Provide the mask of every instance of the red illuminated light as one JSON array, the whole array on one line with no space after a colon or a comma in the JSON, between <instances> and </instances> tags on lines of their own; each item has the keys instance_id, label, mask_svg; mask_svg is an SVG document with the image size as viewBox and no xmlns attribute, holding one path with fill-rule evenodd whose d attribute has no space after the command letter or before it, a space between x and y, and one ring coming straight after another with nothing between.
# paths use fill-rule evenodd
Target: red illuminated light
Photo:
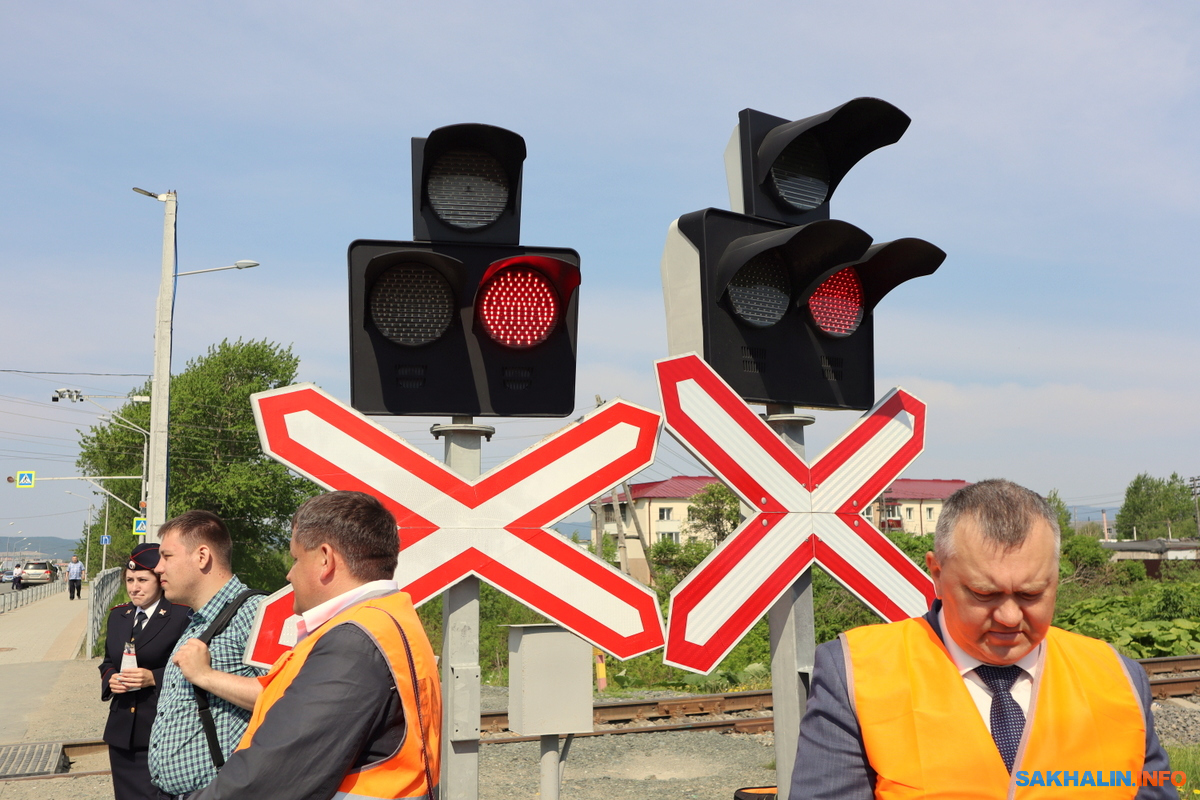
<instances>
[{"instance_id":1,"label":"red illuminated light","mask_svg":"<svg viewBox=\"0 0 1200 800\"><path fill-rule=\"evenodd\" d=\"M514 348L526 348L536 346L545 340L555 328L560 315L560 301L550 281L540 271L518 264L498 271L482 289L477 306L480 321L487 334L498 343Z\"/></svg>"},{"instance_id":2,"label":"red illuminated light","mask_svg":"<svg viewBox=\"0 0 1200 800\"><path fill-rule=\"evenodd\" d=\"M853 334L857 329L863 317L863 294L861 281L854 267L848 267L832 275L821 284L808 300L808 306L813 319L822 332L833 337L844 337Z\"/></svg>"}]
</instances>

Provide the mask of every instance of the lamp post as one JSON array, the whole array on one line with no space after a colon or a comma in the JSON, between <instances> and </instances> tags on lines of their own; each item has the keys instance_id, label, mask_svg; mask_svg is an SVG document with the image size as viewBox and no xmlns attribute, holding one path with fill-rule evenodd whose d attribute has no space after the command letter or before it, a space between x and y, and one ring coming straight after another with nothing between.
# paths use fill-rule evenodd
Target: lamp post
<instances>
[{"instance_id":1,"label":"lamp post","mask_svg":"<svg viewBox=\"0 0 1200 800\"><path fill-rule=\"evenodd\" d=\"M76 389L61 388L55 390L51 398L52 402L63 400L74 402L86 401L107 413L96 418L100 421L110 423L141 433L144 437L141 477L140 504L143 513L146 506L147 490L147 473L150 432L96 402L94 398L124 399L134 403L150 403L151 397L136 395L131 396L107 395L87 395Z\"/></svg>"},{"instance_id":2,"label":"lamp post","mask_svg":"<svg viewBox=\"0 0 1200 800\"><path fill-rule=\"evenodd\" d=\"M158 529L166 521L168 486L168 430L169 426L171 345L175 283L177 276L229 269L243 269L258 266L255 261L239 261L228 267L182 273L176 273L176 235L177 193L172 191L159 195L134 186L133 191L164 203L164 216L162 266L156 317L154 365L152 381L149 444L149 487L146 510L147 522L147 541L158 542Z\"/></svg>"},{"instance_id":3,"label":"lamp post","mask_svg":"<svg viewBox=\"0 0 1200 800\"><path fill-rule=\"evenodd\" d=\"M141 489L139 507L144 510L147 505L147 473L149 452L150 432L113 412L109 414L98 417L100 421L108 422L135 432L142 434L144 438Z\"/></svg>"}]
</instances>

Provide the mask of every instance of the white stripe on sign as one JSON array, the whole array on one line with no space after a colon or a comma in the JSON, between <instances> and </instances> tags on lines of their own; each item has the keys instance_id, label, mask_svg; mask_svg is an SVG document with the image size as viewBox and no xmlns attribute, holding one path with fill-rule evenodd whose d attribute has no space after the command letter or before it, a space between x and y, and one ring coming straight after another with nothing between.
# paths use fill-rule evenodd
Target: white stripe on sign
<instances>
[{"instance_id":1,"label":"white stripe on sign","mask_svg":"<svg viewBox=\"0 0 1200 800\"><path fill-rule=\"evenodd\" d=\"M478 529L456 528L428 536L403 550L396 570L396 579L402 587L424 576L462 552L474 548L493 560L530 580L560 599L566 599L586 616L602 622L622 636L628 637L642 632L644 627L637 609L559 561L517 537L494 529ZM640 591L649 591L612 569L609 565L597 562L594 567L608 570L625 582L633 584ZM522 597L521 601L530 604L530 598ZM574 546L563 542L564 548Z\"/></svg>"},{"instance_id":2,"label":"white stripe on sign","mask_svg":"<svg viewBox=\"0 0 1200 800\"><path fill-rule=\"evenodd\" d=\"M835 514L812 514L816 533L825 543L862 575L866 582L878 588L893 602L911 616L919 616L927 611L928 605L925 596L865 541L852 526L847 524ZM860 519L860 527L869 524ZM853 588L847 587L857 595Z\"/></svg>"},{"instance_id":3,"label":"white stripe on sign","mask_svg":"<svg viewBox=\"0 0 1200 800\"><path fill-rule=\"evenodd\" d=\"M777 516L780 520L757 545L730 569L700 602L696 604L688 615L684 639L698 645L704 645L749 599L813 531L812 513L792 513ZM708 571L698 567L672 592L673 596L682 591L693 578ZM761 521L752 518L747 524L761 525Z\"/></svg>"},{"instance_id":4,"label":"white stripe on sign","mask_svg":"<svg viewBox=\"0 0 1200 800\"><path fill-rule=\"evenodd\" d=\"M305 410L284 415L288 435L295 441L364 483L439 527L503 528L540 505L567 492L578 483L594 473L598 464L607 464L632 451L636 446L640 429L628 423L619 423L472 510L467 506L427 483L382 454L310 411ZM402 442L419 459L425 455ZM577 507L586 503L591 497L581 497ZM436 468L450 472L441 463L435 461ZM573 507L562 514L573 513ZM547 525L558 520L546 520Z\"/></svg>"},{"instance_id":5,"label":"white stripe on sign","mask_svg":"<svg viewBox=\"0 0 1200 800\"><path fill-rule=\"evenodd\" d=\"M768 494L791 511L808 512L811 508L810 492L800 486L800 478L791 474L786 468L773 458L753 436L745 430L692 378L678 383L677 388L681 410L707 434L721 451L759 483ZM779 438L765 423L755 418L762 428L760 435ZM711 467L728 482L727 470L720 465L709 463ZM745 497L751 504L757 506L760 497ZM695 453L697 449L696 443L684 442Z\"/></svg>"},{"instance_id":6,"label":"white stripe on sign","mask_svg":"<svg viewBox=\"0 0 1200 800\"><path fill-rule=\"evenodd\" d=\"M813 509L821 511L833 511L839 508L857 492L904 446L911 440L914 434L914 418L906 411L901 411L897 416L891 419L873 436L868 440L830 476L814 490Z\"/></svg>"},{"instance_id":7,"label":"white stripe on sign","mask_svg":"<svg viewBox=\"0 0 1200 800\"><path fill-rule=\"evenodd\" d=\"M557 497L563 496L570 500L570 506L553 519L546 520L540 524L550 525L588 503L592 498L592 494L572 497L570 493L580 482L591 477L600 469L635 451L641 430L630 423L621 422L584 442L479 506L472 514L471 522L474 527L483 527L487 519L503 520L501 526L506 525ZM508 464L519 463L520 455Z\"/></svg>"}]
</instances>

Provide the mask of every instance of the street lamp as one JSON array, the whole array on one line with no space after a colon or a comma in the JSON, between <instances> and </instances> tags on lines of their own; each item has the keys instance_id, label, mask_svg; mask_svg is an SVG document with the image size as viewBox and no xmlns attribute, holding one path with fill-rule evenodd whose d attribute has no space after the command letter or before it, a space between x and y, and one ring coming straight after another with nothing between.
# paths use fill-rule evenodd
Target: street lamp
<instances>
[{"instance_id":1,"label":"street lamp","mask_svg":"<svg viewBox=\"0 0 1200 800\"><path fill-rule=\"evenodd\" d=\"M105 422L109 422L120 427L142 434L144 438L143 447L142 475L139 508L145 510L147 503L147 473L149 452L150 432L115 413L111 412L107 415L99 415L98 420Z\"/></svg>"},{"instance_id":2,"label":"street lamp","mask_svg":"<svg viewBox=\"0 0 1200 800\"><path fill-rule=\"evenodd\" d=\"M158 542L158 530L166 520L168 479L168 444L171 344L175 283L178 275L230 269L242 269L258 266L258 261L239 261L232 266L184 273L176 273L176 235L177 193L172 191L159 195L134 186L133 191L164 203L164 225L161 275L156 318L154 366L152 379L149 460L149 492L147 500L147 541Z\"/></svg>"},{"instance_id":3,"label":"street lamp","mask_svg":"<svg viewBox=\"0 0 1200 800\"><path fill-rule=\"evenodd\" d=\"M152 398L141 395L124 396L116 395L87 395L76 389L60 388L55 390L51 398L52 402L65 400L76 403L86 401L107 413L96 418L101 421L109 422L140 433L146 438L143 444L143 460L141 473L140 508L141 512L135 511L135 513L143 513L146 506L149 441L150 432L114 412L95 402L95 398L125 399L134 403L150 403ZM102 488L108 494L112 494Z\"/></svg>"}]
</instances>

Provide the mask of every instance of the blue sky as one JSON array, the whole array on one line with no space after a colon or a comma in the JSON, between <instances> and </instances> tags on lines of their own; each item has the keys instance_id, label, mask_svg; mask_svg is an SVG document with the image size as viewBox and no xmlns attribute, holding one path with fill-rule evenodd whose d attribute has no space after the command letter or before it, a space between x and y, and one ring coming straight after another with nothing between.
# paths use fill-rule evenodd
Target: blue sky
<instances>
[{"instance_id":1,"label":"blue sky","mask_svg":"<svg viewBox=\"0 0 1200 800\"><path fill-rule=\"evenodd\" d=\"M1194 240L1200 216L1200 6L1190 2L831 3L613 2L586 7L544 2L425 4L399 2L275 3L244 1L197 4L0 2L0 307L4 325L0 370L149 373L163 206L129 189L178 190L180 271L258 260L261 268L180 278L176 304L175 369L223 338L266 338L295 346L302 378L348 398L345 249L353 239L411 237L409 139L446 124L480 121L513 129L526 138L522 242L575 248L582 254L579 407L598 394L658 406L650 363L666 354L659 263L667 226L678 215L709 206L728 207L721 155L742 107L799 119L860 96L882 96L914 118L903 140L866 158L838 187L831 212L883 241L910 235L928 239L949 253L939 273L900 287L876 310L878 391L899 384L929 403L927 449L905 475L933 478L1009 477L1044 492L1057 487L1070 504L1115 507L1135 473L1200 475L1200 344ZM142 379L0 373L0 473L35 468L41 477L74 475L76 430L95 421L92 406L47 402L55 387L122 395ZM77 536L86 512L87 484L62 481L23 490L0 486L0 534ZM488 468L530 445L558 423L504 420L484 456ZM810 454L836 438L857 415L822 412L809 434ZM678 444L666 439L648 479L697 470ZM394 419L387 425L434 453L428 420Z\"/></svg>"}]
</instances>

